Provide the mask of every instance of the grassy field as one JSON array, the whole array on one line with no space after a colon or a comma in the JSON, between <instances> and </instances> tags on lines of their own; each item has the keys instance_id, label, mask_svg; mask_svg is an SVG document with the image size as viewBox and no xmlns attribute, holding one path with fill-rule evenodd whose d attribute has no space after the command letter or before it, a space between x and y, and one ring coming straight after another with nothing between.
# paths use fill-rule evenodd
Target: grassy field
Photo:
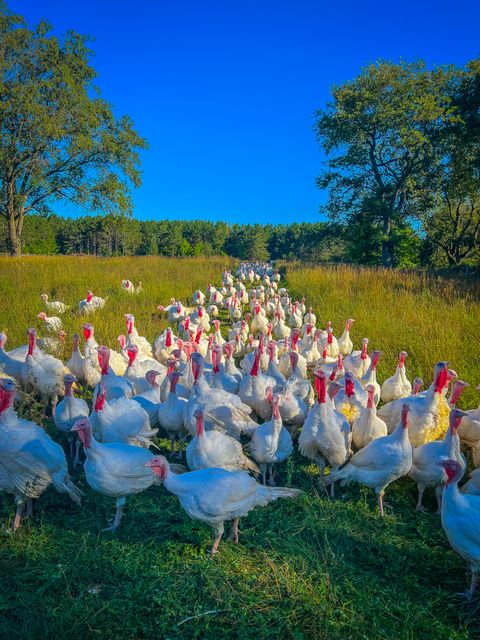
<instances>
[{"instance_id":1,"label":"grassy field","mask_svg":"<svg viewBox=\"0 0 480 640\"><path fill-rule=\"evenodd\" d=\"M121 530L115 535L98 533L113 510L113 502L88 489L80 472L75 477L86 496L79 509L50 489L37 503L34 519L13 537L5 531L11 521L14 500L9 496L1 496L0 569L4 584L0 594L0 638L110 638L132 640L143 638L182 639L369 639L410 640L430 637L440 640L464 640L480 637L478 600L468 604L454 595L466 586L465 564L451 551L434 510L434 496L427 496L428 515L414 513L416 488L408 479L395 483L386 493L393 507L382 521L377 515L375 500L369 491L357 487L341 492L341 498L331 501L318 491L314 470L297 453L280 470L279 482L304 488L306 495L293 501L278 502L250 514L241 525L240 545L222 542L218 556L210 559L211 531L187 518L175 497L157 487L129 500ZM480 303L480 288L476 284L402 274L346 269L287 268L287 284L296 295L304 294L317 311L322 325L331 318L338 334L347 316L357 319L351 334L357 344L366 335L372 348L382 349L380 378L391 374L399 350L409 351L409 377L420 374L429 385L434 360L448 358L461 377L475 386L480 380L480 356L476 334ZM116 336L124 329L123 312L135 313L140 333L153 340L163 326L156 315L156 306L174 294L184 299L195 287L218 281L225 259L204 260L53 258L28 258L20 260L0 259L1 327L8 330L11 347L24 342L27 325L37 326L36 313L41 309L38 294L44 291L75 305L89 286L98 295L109 295L108 307L93 318L98 340L114 346ZM144 293L130 298L118 289L122 277L143 281ZM81 321L72 311L64 324L69 334L80 327ZM470 388L464 406L477 405L476 392Z\"/></svg>"}]
</instances>

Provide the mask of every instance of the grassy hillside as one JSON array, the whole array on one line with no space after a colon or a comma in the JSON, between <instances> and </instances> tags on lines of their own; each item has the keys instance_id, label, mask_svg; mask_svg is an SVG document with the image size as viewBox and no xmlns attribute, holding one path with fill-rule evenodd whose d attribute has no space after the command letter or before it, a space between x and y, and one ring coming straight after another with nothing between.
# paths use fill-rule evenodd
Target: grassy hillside
<instances>
[{"instance_id":1,"label":"grassy hillside","mask_svg":"<svg viewBox=\"0 0 480 640\"><path fill-rule=\"evenodd\" d=\"M464 640L480 637L478 600L468 604L453 595L465 587L465 564L451 551L434 510L434 497L427 496L428 515L414 513L415 487L406 479L387 489L387 500L393 507L382 521L377 515L375 500L370 491L356 487L340 493L342 497L332 502L318 491L314 470L297 454L280 469L279 482L302 487L306 495L293 501L278 502L254 512L241 523L240 545L222 541L219 554L212 560L208 554L213 539L209 529L188 519L176 499L160 486L128 500L125 518L118 534L100 533L113 509L113 501L89 490L80 471L75 478L86 495L79 509L51 489L35 504L35 518L14 536L7 533L13 511L13 498L1 495L0 570L4 584L0 596L0 638L111 638L133 640L142 638L199 639L212 638L318 640L375 639L402 640L431 637L440 640ZM424 375L428 385L435 359L448 357L460 375L473 384L480 382L478 342L474 333L479 311L478 288L442 281L427 281L416 276L342 269L295 269L287 269L287 283L296 294L305 294L324 322L330 318L338 332L347 316L357 319L352 332L357 343L365 334L383 353L381 373L390 375L398 351L404 347L411 355L409 373ZM20 260L0 259L1 327L8 330L12 347L25 341L25 331L41 308L38 294L44 290L70 303L80 300L89 286L100 295L110 295L108 307L93 318L99 340L112 344L123 329L123 312L134 312L141 333L152 339L161 331L155 308L171 296L186 297L194 288L219 279L224 260L29 258ZM121 277L143 281L144 293L132 299L118 289ZM69 335L82 321L71 312L65 323Z\"/></svg>"}]
</instances>

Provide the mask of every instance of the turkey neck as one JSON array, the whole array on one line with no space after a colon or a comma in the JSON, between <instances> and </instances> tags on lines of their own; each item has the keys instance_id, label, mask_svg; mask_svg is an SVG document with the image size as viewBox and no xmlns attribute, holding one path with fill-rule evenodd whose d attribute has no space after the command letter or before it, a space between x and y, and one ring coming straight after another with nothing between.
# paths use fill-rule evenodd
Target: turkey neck
<instances>
[{"instance_id":1,"label":"turkey neck","mask_svg":"<svg viewBox=\"0 0 480 640\"><path fill-rule=\"evenodd\" d=\"M399 376L403 384L409 383L408 382L406 374L405 366L404 365L402 366L398 366L397 368L399 372Z\"/></svg>"},{"instance_id":2,"label":"turkey neck","mask_svg":"<svg viewBox=\"0 0 480 640\"><path fill-rule=\"evenodd\" d=\"M443 447L445 454L449 459L453 459L457 460L460 456L460 442L459 437L457 433L453 433L452 427L450 425L449 427L443 441Z\"/></svg>"},{"instance_id":3,"label":"turkey neck","mask_svg":"<svg viewBox=\"0 0 480 640\"><path fill-rule=\"evenodd\" d=\"M272 424L273 428L272 433L272 443L276 449L277 448L280 435L283 424L278 405L274 405L273 409Z\"/></svg>"},{"instance_id":4,"label":"turkey neck","mask_svg":"<svg viewBox=\"0 0 480 640\"><path fill-rule=\"evenodd\" d=\"M210 391L211 387L209 386L207 381L204 376L203 369L202 369L195 383L195 385L198 391L198 395L204 395Z\"/></svg>"},{"instance_id":5,"label":"turkey neck","mask_svg":"<svg viewBox=\"0 0 480 640\"><path fill-rule=\"evenodd\" d=\"M179 496L179 497L186 493L188 493L191 488L188 484L188 482L186 487L184 482L182 480L181 475L179 476L173 472L169 469L163 483L166 489L175 495Z\"/></svg>"},{"instance_id":6,"label":"turkey neck","mask_svg":"<svg viewBox=\"0 0 480 640\"><path fill-rule=\"evenodd\" d=\"M458 480L452 481L445 485L442 501L441 513L442 521L449 516L451 517L452 507L454 511L459 509L464 510L468 509L470 506L467 499L458 490Z\"/></svg>"},{"instance_id":7,"label":"turkey neck","mask_svg":"<svg viewBox=\"0 0 480 640\"><path fill-rule=\"evenodd\" d=\"M103 406L102 410L95 410L94 413L97 419L101 424L110 423L114 418L114 413L110 405L106 399Z\"/></svg>"},{"instance_id":8,"label":"turkey neck","mask_svg":"<svg viewBox=\"0 0 480 640\"><path fill-rule=\"evenodd\" d=\"M102 458L103 450L103 444L98 441L94 438L93 433L91 433L90 438L90 444L88 448L84 448L85 455L87 459L97 459L97 460Z\"/></svg>"},{"instance_id":9,"label":"turkey neck","mask_svg":"<svg viewBox=\"0 0 480 640\"><path fill-rule=\"evenodd\" d=\"M402 422L401 422L392 433L388 436L391 440L405 443L408 442L411 447L408 432L408 428L404 428Z\"/></svg>"}]
</instances>

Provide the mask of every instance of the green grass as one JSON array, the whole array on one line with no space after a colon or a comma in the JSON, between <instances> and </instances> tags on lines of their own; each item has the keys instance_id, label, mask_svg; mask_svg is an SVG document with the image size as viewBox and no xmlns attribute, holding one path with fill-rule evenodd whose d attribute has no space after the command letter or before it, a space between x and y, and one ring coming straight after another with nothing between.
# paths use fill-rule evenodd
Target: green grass
<instances>
[{"instance_id":1,"label":"green grass","mask_svg":"<svg viewBox=\"0 0 480 640\"><path fill-rule=\"evenodd\" d=\"M369 639L410 640L430 637L440 640L463 640L480 637L478 600L468 604L453 595L464 588L467 577L464 564L449 547L434 508L433 495L425 500L432 514L414 514L415 486L405 479L389 487L386 498L393 507L383 521L377 516L374 496L367 490L353 486L333 502L317 489L315 470L297 454L280 468L278 482L303 487L305 495L295 500L278 502L253 512L242 522L239 546L223 540L216 558L209 557L213 533L203 525L190 521L175 498L159 486L128 500L125 518L117 535L99 532L113 511L113 501L89 490L80 472L75 476L85 496L80 509L51 489L36 502L34 519L13 536L5 532L13 515L13 498L1 495L0 570L4 584L0 592L0 638L109 638L132 640L143 638L182 639L313 639L326 640ZM474 286L457 294L449 281L427 282L419 277L351 270L291 270L287 272L288 284L296 294L304 293L318 310L322 323L331 318L337 329L349 315L358 320L352 332L357 342L366 334L384 353L384 369L390 374L398 350L405 348L411 352L410 374L422 373L429 384L434 359L447 356L463 378L475 384L478 380L478 344L474 335L479 303ZM197 286L219 278L223 260L114 259L30 258L19 261L1 260L0 296L3 301L0 324L8 328L12 347L25 341L24 331L40 307L37 293L57 289L59 298L71 303L81 298L86 287L111 296L107 308L93 319L99 339L112 345L123 328L123 312L134 312L140 332L153 339L162 326L155 314L156 306L174 294L185 298ZM131 299L117 289L121 276L144 282L145 293ZM69 333L78 328L81 320L72 312L65 323Z\"/></svg>"}]
</instances>

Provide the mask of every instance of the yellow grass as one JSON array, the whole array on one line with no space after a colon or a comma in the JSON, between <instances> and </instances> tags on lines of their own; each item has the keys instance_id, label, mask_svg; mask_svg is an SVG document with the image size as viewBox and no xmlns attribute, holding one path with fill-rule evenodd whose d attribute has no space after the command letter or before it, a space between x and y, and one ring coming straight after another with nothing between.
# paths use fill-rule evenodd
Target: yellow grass
<instances>
[{"instance_id":1,"label":"yellow grass","mask_svg":"<svg viewBox=\"0 0 480 640\"><path fill-rule=\"evenodd\" d=\"M81 330L82 322L90 322L94 325L97 341L118 349L117 336L125 331L124 313L133 313L139 333L152 341L168 323L160 317L157 308L159 304L169 304L172 295L186 302L196 288L204 289L209 282L218 282L223 268L231 266L231 260L225 257L176 259L160 257L135 257L101 258L86 256L30 256L17 259L0 256L0 329L8 334L8 349L26 343L26 330L32 326L38 329L40 335L44 335L43 322L37 319L38 312L44 310L43 302L40 298L41 293L48 293L51 300L59 300L71 305L71 309L61 316L67 336L66 356L71 350L71 335ZM96 295L108 298L105 308L85 317L78 315L78 302L85 298L88 288ZM138 294L130 295L121 289L121 279L131 279L136 286L141 281L143 290Z\"/></svg>"},{"instance_id":2,"label":"yellow grass","mask_svg":"<svg viewBox=\"0 0 480 640\"><path fill-rule=\"evenodd\" d=\"M427 386L431 382L434 363L440 360L447 360L460 377L470 384L459 405L465 407L478 406L479 395L475 388L480 382L480 345L478 337L478 323L480 316L480 283L459 278L449 279L422 274L344 266L321 267L304 267L290 264L287 268L287 279L293 296L305 295L307 304L313 306L317 316L317 323L324 327L328 319L332 321L335 334L340 337L346 318L356 319L350 334L356 348L360 348L362 337L369 337L369 350L380 350L382 354L378 368L379 382L393 374L399 352L404 349L408 354L406 365L409 378L422 377Z\"/></svg>"}]
</instances>

